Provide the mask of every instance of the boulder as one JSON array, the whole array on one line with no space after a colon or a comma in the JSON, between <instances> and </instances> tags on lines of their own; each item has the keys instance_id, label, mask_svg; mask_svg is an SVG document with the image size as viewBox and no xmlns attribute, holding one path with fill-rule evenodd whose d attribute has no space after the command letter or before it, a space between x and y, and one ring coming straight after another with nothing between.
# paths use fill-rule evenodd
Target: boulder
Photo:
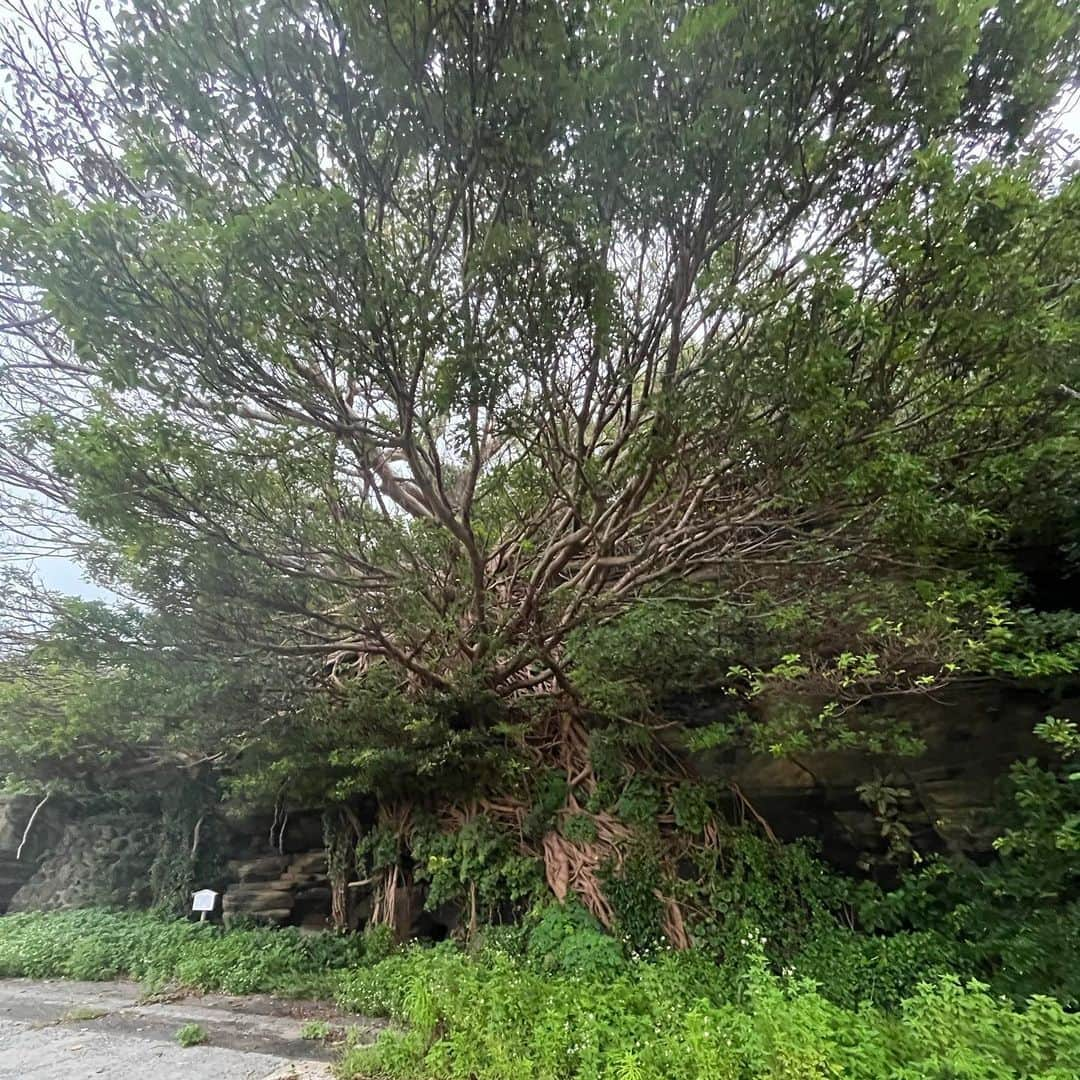
<instances>
[{"instance_id":1,"label":"boulder","mask_svg":"<svg viewBox=\"0 0 1080 1080\"><path fill-rule=\"evenodd\" d=\"M277 891L251 892L239 896L229 890L222 898L222 911L249 912L272 910L283 910L292 911L294 904L290 894Z\"/></svg>"},{"instance_id":2,"label":"boulder","mask_svg":"<svg viewBox=\"0 0 1080 1080\"><path fill-rule=\"evenodd\" d=\"M226 895L238 896L268 892L289 893L294 890L296 883L289 880L280 878L275 880L255 881L245 881L230 885L227 890Z\"/></svg>"},{"instance_id":3,"label":"boulder","mask_svg":"<svg viewBox=\"0 0 1080 1080\"><path fill-rule=\"evenodd\" d=\"M222 917L224 925L228 927L234 923L238 917L249 918L259 923L264 923L268 925L282 925L288 922L292 913L292 908L283 908L277 909L269 908L259 910L223 909Z\"/></svg>"},{"instance_id":4,"label":"boulder","mask_svg":"<svg viewBox=\"0 0 1080 1080\"><path fill-rule=\"evenodd\" d=\"M290 857L283 855L270 855L248 860L235 860L228 863L229 876L234 880L242 882L255 881L267 881L280 878L289 866Z\"/></svg>"},{"instance_id":5,"label":"boulder","mask_svg":"<svg viewBox=\"0 0 1080 1080\"><path fill-rule=\"evenodd\" d=\"M323 850L318 850L303 853L293 857L285 872L285 876L300 880L307 878L325 878L328 872L327 853Z\"/></svg>"}]
</instances>

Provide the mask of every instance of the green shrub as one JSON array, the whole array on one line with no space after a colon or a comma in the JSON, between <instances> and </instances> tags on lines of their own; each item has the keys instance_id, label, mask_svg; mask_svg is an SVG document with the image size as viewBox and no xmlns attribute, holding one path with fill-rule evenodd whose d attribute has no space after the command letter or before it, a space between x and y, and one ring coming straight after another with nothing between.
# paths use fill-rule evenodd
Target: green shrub
<instances>
[{"instance_id":1,"label":"green shrub","mask_svg":"<svg viewBox=\"0 0 1080 1080\"><path fill-rule=\"evenodd\" d=\"M411 855L416 861L416 877L427 882L426 904L430 909L447 902L475 908L479 921L492 921L501 904L511 902L521 911L546 891L541 860L521 854L517 840L511 832L499 828L488 818L478 817L450 832L444 831L433 821L412 831L409 840ZM377 843L377 832L368 839L367 844ZM378 867L380 857L373 853L372 863Z\"/></svg>"},{"instance_id":2,"label":"green shrub","mask_svg":"<svg viewBox=\"0 0 1080 1080\"><path fill-rule=\"evenodd\" d=\"M975 973L996 991L1019 1002L1038 994L1052 995L1069 1008L1080 1008L1080 851L1072 839L1080 813L1080 778L1066 765L1056 772L1029 761L1018 763L1011 770L1001 815L1003 834L997 845L999 857L983 867L964 861L933 860L904 879L897 888L887 894L864 888L859 909L860 921L866 928L896 937L906 931L917 931L938 940L931 951L952 969Z\"/></svg>"},{"instance_id":3,"label":"green shrub","mask_svg":"<svg viewBox=\"0 0 1080 1080\"><path fill-rule=\"evenodd\" d=\"M414 976L416 968L413 953L423 947L415 945L396 953L373 967L360 966L342 973L339 982L337 1001L342 1008L372 1017L390 1017L401 1013L408 983ZM442 942L424 951L434 955L459 956L459 950L449 942Z\"/></svg>"},{"instance_id":4,"label":"green shrub","mask_svg":"<svg viewBox=\"0 0 1080 1080\"><path fill-rule=\"evenodd\" d=\"M631 963L614 979L545 974L505 954L471 956L442 945L433 949L412 948L363 973L352 973L353 991L344 1003L355 1004L358 985L365 1007L377 1001L406 1026L386 1032L373 1047L350 1046L341 1065L343 1076L435 1080L833 1080L946 1080L964 1077L973 1080L1070 1080L1080 1073L1080 1020L1047 998L1033 999L1024 1011L989 995L984 985L948 977L922 985L892 1014L865 1003L847 1009L827 999L810 982L770 975L763 953L752 945L745 976L734 988L721 969L699 954L665 954L653 961Z\"/></svg>"},{"instance_id":5,"label":"green shrub","mask_svg":"<svg viewBox=\"0 0 1080 1080\"><path fill-rule=\"evenodd\" d=\"M393 927L384 925L366 927L363 933L363 951L365 959L371 964L385 959L394 953L397 947Z\"/></svg>"},{"instance_id":6,"label":"green shrub","mask_svg":"<svg viewBox=\"0 0 1080 1080\"><path fill-rule=\"evenodd\" d=\"M604 893L614 912L614 930L632 956L644 956L662 947L664 940L662 925L663 907L656 893L663 883L659 861L653 855L639 852L626 859L621 867L606 866L600 876Z\"/></svg>"},{"instance_id":7,"label":"green shrub","mask_svg":"<svg viewBox=\"0 0 1080 1080\"><path fill-rule=\"evenodd\" d=\"M184 1049L204 1044L208 1041L209 1037L205 1029L196 1023L189 1023L182 1026L176 1033L176 1040Z\"/></svg>"},{"instance_id":8,"label":"green shrub","mask_svg":"<svg viewBox=\"0 0 1080 1080\"><path fill-rule=\"evenodd\" d=\"M745 951L744 940L749 936L764 938L765 953L778 971L790 967L809 939L848 924L856 887L851 879L831 869L821 859L811 841L804 840L783 844L773 842L753 829L728 826L720 829L718 845L696 851L688 861L688 871L670 886L689 911L688 926L694 943L730 964L738 964Z\"/></svg>"},{"instance_id":9,"label":"green shrub","mask_svg":"<svg viewBox=\"0 0 1080 1080\"><path fill-rule=\"evenodd\" d=\"M527 956L539 970L600 978L617 976L625 969L626 961L619 945L580 904L569 902L561 905L553 904L544 907L528 937Z\"/></svg>"},{"instance_id":10,"label":"green shrub","mask_svg":"<svg viewBox=\"0 0 1080 1080\"><path fill-rule=\"evenodd\" d=\"M821 993L832 1001L847 1008L854 1008L867 1001L878 1007L893 1008L916 990L920 983L932 982L949 975L974 976L977 969L963 949L944 935L935 931L903 932L879 936L836 927L819 932L810 939L791 964L793 972L815 982Z\"/></svg>"},{"instance_id":11,"label":"green shrub","mask_svg":"<svg viewBox=\"0 0 1080 1080\"><path fill-rule=\"evenodd\" d=\"M310 1020L302 1024L300 1031L300 1037L305 1040L317 1041L326 1040L330 1038L333 1032L331 1025L327 1021L319 1020Z\"/></svg>"},{"instance_id":12,"label":"green shrub","mask_svg":"<svg viewBox=\"0 0 1080 1080\"><path fill-rule=\"evenodd\" d=\"M476 935L470 943L470 947L483 951L498 951L520 958L527 955L529 941L537 920L547 907L539 905L530 911L526 919L519 922L480 926Z\"/></svg>"}]
</instances>

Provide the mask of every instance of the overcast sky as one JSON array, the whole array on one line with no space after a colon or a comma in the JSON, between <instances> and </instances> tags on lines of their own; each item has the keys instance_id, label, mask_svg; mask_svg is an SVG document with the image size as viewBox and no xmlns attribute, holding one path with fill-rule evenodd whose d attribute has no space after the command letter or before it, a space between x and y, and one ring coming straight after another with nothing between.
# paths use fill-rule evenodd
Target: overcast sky
<instances>
[{"instance_id":1,"label":"overcast sky","mask_svg":"<svg viewBox=\"0 0 1080 1080\"><path fill-rule=\"evenodd\" d=\"M107 600L113 599L113 594L89 581L79 567L69 559L57 557L49 557L35 559L35 567L40 578L50 589L85 598Z\"/></svg>"}]
</instances>

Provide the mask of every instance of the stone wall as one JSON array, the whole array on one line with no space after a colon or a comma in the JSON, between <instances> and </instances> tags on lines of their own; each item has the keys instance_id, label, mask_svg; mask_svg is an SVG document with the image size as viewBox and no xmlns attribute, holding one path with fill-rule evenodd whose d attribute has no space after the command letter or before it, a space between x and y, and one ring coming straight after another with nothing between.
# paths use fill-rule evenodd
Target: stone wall
<instances>
[{"instance_id":1,"label":"stone wall","mask_svg":"<svg viewBox=\"0 0 1080 1080\"><path fill-rule=\"evenodd\" d=\"M97 815L65 824L34 822L34 846L28 842L22 861L13 859L27 820L38 800L20 798L0 804L0 912L102 906L143 908L151 904L150 872L161 838L161 821L151 814ZM239 915L274 924L294 923L325 929L330 906L325 849L311 846L321 840L320 814L297 815L283 837L277 829L271 845L268 818L252 817L219 830L227 859L223 873L212 881L196 881L196 888L209 887L223 894L223 912L227 922Z\"/></svg>"},{"instance_id":2,"label":"stone wall","mask_svg":"<svg viewBox=\"0 0 1080 1080\"><path fill-rule=\"evenodd\" d=\"M814 837L828 860L841 868L890 873L880 822L855 789L878 776L909 792L899 808L914 847L923 854L942 851L988 858L997 833L995 804L1003 777L1015 760L1047 753L1031 729L1048 714L1080 719L1080 687L1063 697L985 685L979 689L955 690L939 698L904 699L888 707L922 736L927 750L916 758L885 758L857 752L813 752L781 758L734 749L717 749L685 760L689 770L729 788L731 815L763 819L780 838ZM149 871L161 834L157 818L105 816L65 824L56 805L36 823L22 861L13 856L37 800L26 795L0 800L0 911L52 908L94 905L141 906L149 903ZM319 811L293 812L287 819L263 814L217 824L214 842L221 857L219 877L194 883L223 893L222 912L228 922L242 916L269 923L321 928L327 925L331 899ZM728 699L704 696L672 703L669 712L691 728L721 719L731 707ZM416 888L398 898L411 932L440 937L453 922L453 916L422 913L423 897ZM362 925L371 901L361 890L349 890L349 925Z\"/></svg>"},{"instance_id":3,"label":"stone wall","mask_svg":"<svg viewBox=\"0 0 1080 1080\"><path fill-rule=\"evenodd\" d=\"M910 793L901 803L901 818L911 831L913 846L922 853L948 852L986 858L1000 829L994 815L1004 779L1015 760L1047 755L1047 745L1033 735L1033 727L1048 714L1080 720L1080 688L1056 700L1043 693L991 685L950 691L942 696L903 699L888 706L897 720L907 722L925 743L925 752L915 757L892 757L849 751L809 752L781 758L734 749L712 751L694 756L689 765L702 776L735 785L783 840L810 835L819 841L827 860L848 870L879 862L886 852L879 822L857 793L858 786L879 776ZM720 699L701 698L677 703L673 710L692 726L719 720L730 706ZM750 813L733 794L732 811Z\"/></svg>"},{"instance_id":4,"label":"stone wall","mask_svg":"<svg viewBox=\"0 0 1080 1080\"><path fill-rule=\"evenodd\" d=\"M71 823L63 828L55 845L11 898L6 909L10 911L42 910L96 906L121 907L141 907L150 904L149 872L159 840L160 824L155 818L143 815L102 815Z\"/></svg>"},{"instance_id":5,"label":"stone wall","mask_svg":"<svg viewBox=\"0 0 1080 1080\"><path fill-rule=\"evenodd\" d=\"M240 916L271 924L296 924L311 929L326 929L329 923L330 899L331 894L327 872L327 855L325 849L316 849L305 853L264 855L251 859L230 861L228 865L228 882L222 900L223 919L228 924Z\"/></svg>"},{"instance_id":6,"label":"stone wall","mask_svg":"<svg viewBox=\"0 0 1080 1080\"><path fill-rule=\"evenodd\" d=\"M0 913L5 910L14 895L33 874L44 852L54 845L61 830L57 824L56 807L51 800L38 808L41 801L38 796L24 795L0 796ZM31 829L26 832L35 810L39 810Z\"/></svg>"}]
</instances>

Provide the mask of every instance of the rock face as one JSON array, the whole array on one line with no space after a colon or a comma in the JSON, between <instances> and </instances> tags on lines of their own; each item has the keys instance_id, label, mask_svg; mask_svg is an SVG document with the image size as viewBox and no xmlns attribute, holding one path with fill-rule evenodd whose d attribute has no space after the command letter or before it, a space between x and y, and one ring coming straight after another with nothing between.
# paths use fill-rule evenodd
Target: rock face
<instances>
[{"instance_id":1,"label":"rock face","mask_svg":"<svg viewBox=\"0 0 1080 1080\"><path fill-rule=\"evenodd\" d=\"M54 843L58 834L55 807L50 801L42 803L37 796L19 794L15 795L0 796L0 855L14 858L25 834L26 842L22 855L22 860L28 860L31 865L39 858L43 851ZM31 829L27 835L27 827L36 810L38 811Z\"/></svg>"},{"instance_id":2,"label":"rock face","mask_svg":"<svg viewBox=\"0 0 1080 1080\"><path fill-rule=\"evenodd\" d=\"M0 912L100 906L117 907L145 907L151 903L150 871L160 840L160 820L148 815L101 815L73 822L52 831L53 845L40 861L14 861L14 853L36 800L10 806L6 823L0 807L0 863ZM319 849L284 854L250 854L229 861L221 880L197 883L223 892L222 913L227 924L240 916L271 924L297 923L310 928L326 928L330 909L330 891L325 850ZM231 852L240 855L255 838L244 834L231 836ZM46 843L50 835L43 828L39 843Z\"/></svg>"},{"instance_id":3,"label":"rock face","mask_svg":"<svg viewBox=\"0 0 1080 1080\"><path fill-rule=\"evenodd\" d=\"M55 843L59 834L54 806L49 803L42 805L37 797L28 795L0 796L0 914L7 909L13 896L33 875L44 852ZM33 826L27 831L33 816Z\"/></svg>"},{"instance_id":4,"label":"rock face","mask_svg":"<svg viewBox=\"0 0 1080 1080\"><path fill-rule=\"evenodd\" d=\"M0 856L0 913L7 910L13 897L26 882L32 873L34 868L32 864L17 860L12 856L5 854Z\"/></svg>"},{"instance_id":5,"label":"rock face","mask_svg":"<svg viewBox=\"0 0 1080 1080\"><path fill-rule=\"evenodd\" d=\"M1047 747L1033 735L1033 727L1048 714L1080 720L1080 687L1056 702L1035 691L989 686L979 690L951 690L942 699L911 698L889 706L895 720L908 725L925 743L925 751L917 757L890 757L850 751L807 752L780 759L736 749L710 751L693 757L692 766L702 777L735 785L781 838L815 837L829 862L849 869L879 862L887 851L879 822L855 789L879 776L891 786L909 792L900 802L900 818L911 831L913 844L922 853L941 851L986 858L1000 829L995 823L995 804L1008 769L1018 759L1046 756ZM726 702L699 698L676 703L674 713L692 727L723 718ZM733 794L734 814L751 814Z\"/></svg>"},{"instance_id":6,"label":"rock face","mask_svg":"<svg viewBox=\"0 0 1080 1080\"><path fill-rule=\"evenodd\" d=\"M297 923L311 929L326 928L330 906L330 890L325 849L317 849L296 854L261 856L249 859L229 861L227 870L229 881L222 900L223 918L227 926L241 916L272 924Z\"/></svg>"},{"instance_id":7,"label":"rock face","mask_svg":"<svg viewBox=\"0 0 1080 1080\"><path fill-rule=\"evenodd\" d=\"M957 689L941 700L909 699L888 707L925 742L925 752L917 757L889 758L851 751L809 752L783 758L723 747L688 758L687 769L729 791L731 816L764 820L780 838L815 837L826 859L842 868L892 873L881 821L858 794L857 787L880 777L893 789L904 789L897 811L921 854L942 851L987 858L998 830L994 808L1001 780L1015 760L1045 754L1046 748L1031 731L1047 714L1080 719L1080 686L1056 701L1036 692L989 686L976 692ZM21 861L13 858L38 800L28 796L0 797L0 911L52 908L96 905L141 906L149 902L149 870L160 839L160 820L136 816L95 817L66 825L63 812L53 804L36 820ZM265 923L327 928L331 896L320 811L312 808L283 817L256 814L221 823L217 849L223 860L213 878L195 883L223 893L222 910L226 923L244 916ZM460 911L423 911L423 888L415 886L395 896L400 936L445 937L460 917ZM700 697L671 703L667 713L691 729L723 718L731 706L729 699ZM348 890L348 923L356 929L370 917L371 893Z\"/></svg>"},{"instance_id":8,"label":"rock face","mask_svg":"<svg viewBox=\"0 0 1080 1080\"><path fill-rule=\"evenodd\" d=\"M8 911L42 910L94 906L124 907L149 905L150 900L149 873L158 842L159 824L155 819L142 815L108 815L89 818L66 825L55 846L10 899Z\"/></svg>"}]
</instances>

